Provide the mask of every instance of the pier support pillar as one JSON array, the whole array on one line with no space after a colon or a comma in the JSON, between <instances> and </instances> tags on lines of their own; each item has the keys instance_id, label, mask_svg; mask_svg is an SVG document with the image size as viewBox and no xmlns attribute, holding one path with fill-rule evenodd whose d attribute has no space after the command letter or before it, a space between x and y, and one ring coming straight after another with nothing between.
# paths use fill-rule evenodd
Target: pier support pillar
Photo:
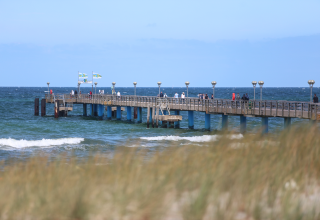
<instances>
[{"instance_id":1,"label":"pier support pillar","mask_svg":"<svg viewBox=\"0 0 320 220\"><path fill-rule=\"evenodd\" d=\"M155 108L157 107L153 106L152 109L152 126L154 129L155 117Z\"/></svg>"},{"instance_id":2,"label":"pier support pillar","mask_svg":"<svg viewBox=\"0 0 320 220\"><path fill-rule=\"evenodd\" d=\"M111 106L107 106L107 120L111 120L112 116L112 107Z\"/></svg>"},{"instance_id":3,"label":"pier support pillar","mask_svg":"<svg viewBox=\"0 0 320 220\"><path fill-rule=\"evenodd\" d=\"M188 125L189 129L194 129L194 111L188 111Z\"/></svg>"},{"instance_id":4,"label":"pier support pillar","mask_svg":"<svg viewBox=\"0 0 320 220\"><path fill-rule=\"evenodd\" d=\"M262 117L262 134L264 134L268 133L268 117Z\"/></svg>"},{"instance_id":5,"label":"pier support pillar","mask_svg":"<svg viewBox=\"0 0 320 220\"><path fill-rule=\"evenodd\" d=\"M151 124L152 122L152 107L149 107L149 120Z\"/></svg>"},{"instance_id":6,"label":"pier support pillar","mask_svg":"<svg viewBox=\"0 0 320 220\"><path fill-rule=\"evenodd\" d=\"M98 116L98 105L97 104L93 104L93 112L94 110L93 114L94 116Z\"/></svg>"},{"instance_id":7,"label":"pier support pillar","mask_svg":"<svg viewBox=\"0 0 320 220\"><path fill-rule=\"evenodd\" d=\"M291 118L287 117L289 118L284 118L284 127L285 129L290 127L291 125Z\"/></svg>"},{"instance_id":8,"label":"pier support pillar","mask_svg":"<svg viewBox=\"0 0 320 220\"><path fill-rule=\"evenodd\" d=\"M94 115L93 104L90 104L90 116L92 117Z\"/></svg>"},{"instance_id":9,"label":"pier support pillar","mask_svg":"<svg viewBox=\"0 0 320 220\"><path fill-rule=\"evenodd\" d=\"M137 119L137 107L134 107L134 119Z\"/></svg>"},{"instance_id":10,"label":"pier support pillar","mask_svg":"<svg viewBox=\"0 0 320 220\"><path fill-rule=\"evenodd\" d=\"M34 114L35 116L39 116L39 98L35 98L34 109Z\"/></svg>"},{"instance_id":11,"label":"pier support pillar","mask_svg":"<svg viewBox=\"0 0 320 220\"><path fill-rule=\"evenodd\" d=\"M180 128L180 121L176 121L175 123L174 121L174 128ZM180 111L175 111L175 115L180 115Z\"/></svg>"},{"instance_id":12,"label":"pier support pillar","mask_svg":"<svg viewBox=\"0 0 320 220\"><path fill-rule=\"evenodd\" d=\"M117 116L117 120L121 120L121 106L117 106L117 112L116 110L117 114L116 112Z\"/></svg>"},{"instance_id":13,"label":"pier support pillar","mask_svg":"<svg viewBox=\"0 0 320 220\"><path fill-rule=\"evenodd\" d=\"M150 107L148 104L147 111L147 128L149 128L150 118L151 118L150 115L151 115L150 112Z\"/></svg>"},{"instance_id":14,"label":"pier support pillar","mask_svg":"<svg viewBox=\"0 0 320 220\"><path fill-rule=\"evenodd\" d=\"M104 113L104 105L99 104L98 106L97 104L98 111L98 115L99 119L103 119Z\"/></svg>"},{"instance_id":15,"label":"pier support pillar","mask_svg":"<svg viewBox=\"0 0 320 220\"><path fill-rule=\"evenodd\" d=\"M83 116L87 116L87 104L83 104Z\"/></svg>"},{"instance_id":16,"label":"pier support pillar","mask_svg":"<svg viewBox=\"0 0 320 220\"><path fill-rule=\"evenodd\" d=\"M212 115L208 114L205 113L205 130L209 130L210 132L210 119L211 117L210 116Z\"/></svg>"},{"instance_id":17,"label":"pier support pillar","mask_svg":"<svg viewBox=\"0 0 320 220\"><path fill-rule=\"evenodd\" d=\"M142 123L142 107L137 107L137 121L138 123Z\"/></svg>"},{"instance_id":18,"label":"pier support pillar","mask_svg":"<svg viewBox=\"0 0 320 220\"><path fill-rule=\"evenodd\" d=\"M247 119L248 118L244 116L240 116L240 133L242 133L242 134L246 132Z\"/></svg>"},{"instance_id":19,"label":"pier support pillar","mask_svg":"<svg viewBox=\"0 0 320 220\"><path fill-rule=\"evenodd\" d=\"M131 121L132 114L132 110L131 106L127 106L127 121Z\"/></svg>"},{"instance_id":20,"label":"pier support pillar","mask_svg":"<svg viewBox=\"0 0 320 220\"><path fill-rule=\"evenodd\" d=\"M222 115L222 130L227 130L228 128L228 115Z\"/></svg>"},{"instance_id":21,"label":"pier support pillar","mask_svg":"<svg viewBox=\"0 0 320 220\"><path fill-rule=\"evenodd\" d=\"M46 114L46 101L47 100L43 99L41 101L41 116L45 116Z\"/></svg>"}]
</instances>

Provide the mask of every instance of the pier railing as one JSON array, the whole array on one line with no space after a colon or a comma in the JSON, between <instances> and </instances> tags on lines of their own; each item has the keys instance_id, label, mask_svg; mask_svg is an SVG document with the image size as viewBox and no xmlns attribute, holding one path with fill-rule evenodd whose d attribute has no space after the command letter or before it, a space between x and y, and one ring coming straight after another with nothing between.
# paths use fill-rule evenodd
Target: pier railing
<instances>
[{"instance_id":1,"label":"pier railing","mask_svg":"<svg viewBox=\"0 0 320 220\"><path fill-rule=\"evenodd\" d=\"M201 99L192 97L188 98L172 98L174 97L161 98L154 96L134 96L126 95L122 96L108 95L102 95L98 94L94 95L84 94L77 95L63 94L56 94L54 95L46 94L45 98L47 102L52 103L56 100L63 100L68 103L81 104L99 104L113 106L151 107L159 105L159 99L166 99L169 107L171 110L192 111L199 111L211 114L242 115L256 117L254 116L265 117L293 117L315 119L320 120L320 106L316 103L294 101L278 100L248 100L212 99Z\"/></svg>"}]
</instances>

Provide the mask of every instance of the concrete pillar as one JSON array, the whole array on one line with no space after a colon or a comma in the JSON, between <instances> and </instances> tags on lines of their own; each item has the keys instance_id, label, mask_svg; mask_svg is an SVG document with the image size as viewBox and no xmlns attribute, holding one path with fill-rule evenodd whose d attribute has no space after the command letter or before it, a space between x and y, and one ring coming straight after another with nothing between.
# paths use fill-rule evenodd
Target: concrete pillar
<instances>
[{"instance_id":1,"label":"concrete pillar","mask_svg":"<svg viewBox=\"0 0 320 220\"><path fill-rule=\"evenodd\" d=\"M262 117L262 133L264 134L268 133L268 117Z\"/></svg>"},{"instance_id":2,"label":"concrete pillar","mask_svg":"<svg viewBox=\"0 0 320 220\"><path fill-rule=\"evenodd\" d=\"M83 104L83 116L87 116L87 104Z\"/></svg>"},{"instance_id":3,"label":"concrete pillar","mask_svg":"<svg viewBox=\"0 0 320 220\"><path fill-rule=\"evenodd\" d=\"M156 107L155 117L156 123L155 127L158 128L159 124L159 106Z\"/></svg>"},{"instance_id":4,"label":"concrete pillar","mask_svg":"<svg viewBox=\"0 0 320 220\"><path fill-rule=\"evenodd\" d=\"M46 101L47 100L43 99L41 101L41 116L45 116L46 114Z\"/></svg>"},{"instance_id":5,"label":"concrete pillar","mask_svg":"<svg viewBox=\"0 0 320 220\"><path fill-rule=\"evenodd\" d=\"M94 115L94 111L93 108L94 108L92 103L91 105L90 103L90 116L92 117Z\"/></svg>"},{"instance_id":6,"label":"concrete pillar","mask_svg":"<svg viewBox=\"0 0 320 220\"><path fill-rule=\"evenodd\" d=\"M291 118L287 117L289 118L284 118L284 127L285 129L290 127L291 125Z\"/></svg>"},{"instance_id":7,"label":"concrete pillar","mask_svg":"<svg viewBox=\"0 0 320 220\"><path fill-rule=\"evenodd\" d=\"M131 106L127 106L127 121L131 121L131 119L132 111Z\"/></svg>"},{"instance_id":8,"label":"concrete pillar","mask_svg":"<svg viewBox=\"0 0 320 220\"><path fill-rule=\"evenodd\" d=\"M222 115L222 130L227 130L228 128L228 115Z\"/></svg>"},{"instance_id":9,"label":"concrete pillar","mask_svg":"<svg viewBox=\"0 0 320 220\"><path fill-rule=\"evenodd\" d=\"M112 107L111 106L107 106L107 120L111 120L112 116Z\"/></svg>"},{"instance_id":10,"label":"concrete pillar","mask_svg":"<svg viewBox=\"0 0 320 220\"><path fill-rule=\"evenodd\" d=\"M93 104L93 114L94 116L98 116L98 104Z\"/></svg>"},{"instance_id":11,"label":"concrete pillar","mask_svg":"<svg viewBox=\"0 0 320 220\"><path fill-rule=\"evenodd\" d=\"M150 118L150 107L148 104L147 111L147 128L149 128Z\"/></svg>"},{"instance_id":12,"label":"concrete pillar","mask_svg":"<svg viewBox=\"0 0 320 220\"><path fill-rule=\"evenodd\" d=\"M35 98L34 109L34 114L35 116L39 116L39 98Z\"/></svg>"},{"instance_id":13,"label":"concrete pillar","mask_svg":"<svg viewBox=\"0 0 320 220\"><path fill-rule=\"evenodd\" d=\"M99 104L98 106L97 104L98 112L98 116L101 120L103 118L104 114L104 105Z\"/></svg>"},{"instance_id":14,"label":"concrete pillar","mask_svg":"<svg viewBox=\"0 0 320 220\"><path fill-rule=\"evenodd\" d=\"M137 119L137 107L134 107L134 119Z\"/></svg>"},{"instance_id":15,"label":"concrete pillar","mask_svg":"<svg viewBox=\"0 0 320 220\"><path fill-rule=\"evenodd\" d=\"M149 120L151 124L152 122L152 107L149 107Z\"/></svg>"},{"instance_id":16,"label":"concrete pillar","mask_svg":"<svg viewBox=\"0 0 320 220\"><path fill-rule=\"evenodd\" d=\"M205 130L210 130L210 116L212 115L208 114L205 113Z\"/></svg>"},{"instance_id":17,"label":"concrete pillar","mask_svg":"<svg viewBox=\"0 0 320 220\"><path fill-rule=\"evenodd\" d=\"M154 129L155 115L155 106L153 106L152 111L152 126Z\"/></svg>"},{"instance_id":18,"label":"concrete pillar","mask_svg":"<svg viewBox=\"0 0 320 220\"><path fill-rule=\"evenodd\" d=\"M174 128L180 128L180 121L176 121L178 122L174 122ZM180 111L176 110L178 111L175 111L175 115L180 115Z\"/></svg>"},{"instance_id":19,"label":"concrete pillar","mask_svg":"<svg viewBox=\"0 0 320 220\"><path fill-rule=\"evenodd\" d=\"M189 129L194 129L194 111L188 111L188 125Z\"/></svg>"},{"instance_id":20,"label":"concrete pillar","mask_svg":"<svg viewBox=\"0 0 320 220\"><path fill-rule=\"evenodd\" d=\"M142 123L142 107L137 107L137 123Z\"/></svg>"},{"instance_id":21,"label":"concrete pillar","mask_svg":"<svg viewBox=\"0 0 320 220\"><path fill-rule=\"evenodd\" d=\"M247 119L248 118L244 116L240 116L240 133L242 133L242 134L246 132Z\"/></svg>"},{"instance_id":22,"label":"concrete pillar","mask_svg":"<svg viewBox=\"0 0 320 220\"><path fill-rule=\"evenodd\" d=\"M117 116L117 120L121 120L121 106L117 106L117 112L116 110L117 114L116 112Z\"/></svg>"}]
</instances>

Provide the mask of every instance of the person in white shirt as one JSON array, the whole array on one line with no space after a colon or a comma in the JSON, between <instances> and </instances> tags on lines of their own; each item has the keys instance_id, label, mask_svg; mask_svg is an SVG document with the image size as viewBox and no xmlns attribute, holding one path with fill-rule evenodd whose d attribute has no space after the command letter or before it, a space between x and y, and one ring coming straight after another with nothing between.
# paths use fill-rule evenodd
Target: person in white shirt
<instances>
[{"instance_id":1,"label":"person in white shirt","mask_svg":"<svg viewBox=\"0 0 320 220\"><path fill-rule=\"evenodd\" d=\"M184 98L185 100L185 96L184 91L181 95L182 102L184 103L185 102Z\"/></svg>"},{"instance_id":2,"label":"person in white shirt","mask_svg":"<svg viewBox=\"0 0 320 220\"><path fill-rule=\"evenodd\" d=\"M163 97L166 98L167 98L167 96L165 92Z\"/></svg>"}]
</instances>

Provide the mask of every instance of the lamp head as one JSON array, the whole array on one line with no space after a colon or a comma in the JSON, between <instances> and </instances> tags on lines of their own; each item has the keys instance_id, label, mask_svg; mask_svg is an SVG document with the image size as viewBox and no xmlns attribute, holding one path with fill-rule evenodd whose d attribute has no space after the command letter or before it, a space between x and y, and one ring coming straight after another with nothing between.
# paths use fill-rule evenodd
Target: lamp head
<instances>
[{"instance_id":1,"label":"lamp head","mask_svg":"<svg viewBox=\"0 0 320 220\"><path fill-rule=\"evenodd\" d=\"M315 83L315 81L313 80L308 80L308 83L311 88Z\"/></svg>"},{"instance_id":2,"label":"lamp head","mask_svg":"<svg viewBox=\"0 0 320 220\"><path fill-rule=\"evenodd\" d=\"M97 85L99 83L96 82L93 84Z\"/></svg>"},{"instance_id":3,"label":"lamp head","mask_svg":"<svg viewBox=\"0 0 320 220\"><path fill-rule=\"evenodd\" d=\"M157 82L158 86L160 86L162 84L159 80L159 82Z\"/></svg>"},{"instance_id":4,"label":"lamp head","mask_svg":"<svg viewBox=\"0 0 320 220\"><path fill-rule=\"evenodd\" d=\"M116 83L117 82L112 82L113 87Z\"/></svg>"},{"instance_id":5,"label":"lamp head","mask_svg":"<svg viewBox=\"0 0 320 220\"><path fill-rule=\"evenodd\" d=\"M47 82L48 87L50 83L51 82Z\"/></svg>"},{"instance_id":6,"label":"lamp head","mask_svg":"<svg viewBox=\"0 0 320 220\"><path fill-rule=\"evenodd\" d=\"M187 86L191 83L188 81L186 81L185 84Z\"/></svg>"},{"instance_id":7,"label":"lamp head","mask_svg":"<svg viewBox=\"0 0 320 220\"><path fill-rule=\"evenodd\" d=\"M252 81L252 85L255 86L256 86L257 82L256 81Z\"/></svg>"},{"instance_id":8,"label":"lamp head","mask_svg":"<svg viewBox=\"0 0 320 220\"><path fill-rule=\"evenodd\" d=\"M214 86L218 83L215 81L213 81L211 82L212 86Z\"/></svg>"},{"instance_id":9,"label":"lamp head","mask_svg":"<svg viewBox=\"0 0 320 220\"><path fill-rule=\"evenodd\" d=\"M258 83L260 86L261 88L264 84L264 81L258 81Z\"/></svg>"},{"instance_id":10,"label":"lamp head","mask_svg":"<svg viewBox=\"0 0 320 220\"><path fill-rule=\"evenodd\" d=\"M137 82L133 82L133 85L137 85Z\"/></svg>"}]
</instances>

